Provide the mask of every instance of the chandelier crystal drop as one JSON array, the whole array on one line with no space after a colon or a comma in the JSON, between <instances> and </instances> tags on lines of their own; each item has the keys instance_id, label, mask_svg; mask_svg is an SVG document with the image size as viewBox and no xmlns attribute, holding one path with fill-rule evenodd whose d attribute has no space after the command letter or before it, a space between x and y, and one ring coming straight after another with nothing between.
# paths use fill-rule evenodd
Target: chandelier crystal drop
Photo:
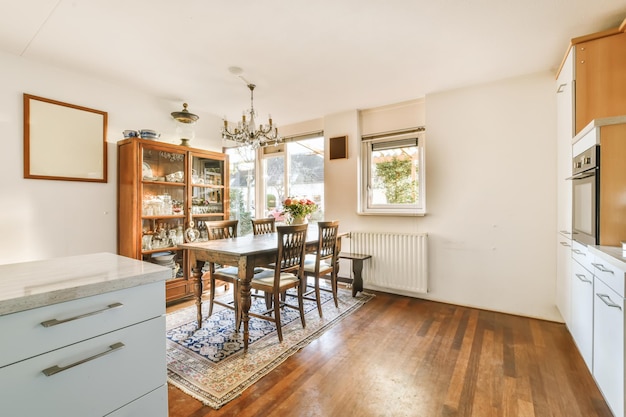
<instances>
[{"instance_id":1,"label":"chandelier crystal drop","mask_svg":"<svg viewBox=\"0 0 626 417\"><path fill-rule=\"evenodd\" d=\"M250 90L251 96L251 104L250 109L244 112L242 119L233 130L229 129L228 122L224 117L222 131L222 139L233 141L242 146L250 146L255 149L272 145L277 145L283 141L278 135L278 128L274 125L270 114L268 124L261 124L257 127L255 123L256 112L253 105L253 91L256 86L251 83L246 84Z\"/></svg>"}]
</instances>

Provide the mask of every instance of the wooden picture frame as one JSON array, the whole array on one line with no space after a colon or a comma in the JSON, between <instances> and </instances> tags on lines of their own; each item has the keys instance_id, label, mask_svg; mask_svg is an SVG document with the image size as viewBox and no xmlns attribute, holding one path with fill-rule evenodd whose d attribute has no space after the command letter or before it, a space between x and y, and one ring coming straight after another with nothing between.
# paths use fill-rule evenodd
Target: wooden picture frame
<instances>
[{"instance_id":1,"label":"wooden picture frame","mask_svg":"<svg viewBox=\"0 0 626 417\"><path fill-rule=\"evenodd\" d=\"M108 114L105 112L32 95L23 94L24 110L24 178L39 179L96 182L107 182L107 150L106 135Z\"/></svg>"},{"instance_id":2,"label":"wooden picture frame","mask_svg":"<svg viewBox=\"0 0 626 417\"><path fill-rule=\"evenodd\" d=\"M348 157L347 140L347 136L342 136L338 137L329 138L329 160L342 159L347 159Z\"/></svg>"}]
</instances>

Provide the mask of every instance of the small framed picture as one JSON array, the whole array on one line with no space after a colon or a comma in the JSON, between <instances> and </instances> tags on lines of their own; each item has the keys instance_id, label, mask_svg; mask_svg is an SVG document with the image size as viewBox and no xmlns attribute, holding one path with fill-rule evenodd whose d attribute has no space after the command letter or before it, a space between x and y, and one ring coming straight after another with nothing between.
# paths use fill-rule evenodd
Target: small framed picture
<instances>
[{"instance_id":1,"label":"small framed picture","mask_svg":"<svg viewBox=\"0 0 626 417\"><path fill-rule=\"evenodd\" d=\"M334 137L329 139L329 160L342 159L348 159L347 140L347 136L341 136L339 137Z\"/></svg>"}]
</instances>

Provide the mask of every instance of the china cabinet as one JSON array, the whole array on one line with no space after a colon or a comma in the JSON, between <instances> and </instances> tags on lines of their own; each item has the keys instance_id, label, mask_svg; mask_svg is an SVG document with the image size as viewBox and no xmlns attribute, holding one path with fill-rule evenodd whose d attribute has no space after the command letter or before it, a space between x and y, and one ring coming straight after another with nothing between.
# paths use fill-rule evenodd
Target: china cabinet
<instances>
[{"instance_id":1,"label":"china cabinet","mask_svg":"<svg viewBox=\"0 0 626 417\"><path fill-rule=\"evenodd\" d=\"M190 260L186 258L185 252L176 248L179 243L208 239L205 221L228 219L229 195L228 156L220 153L138 138L129 138L118 142L118 253L122 255L155 263L172 268L172 277L166 282L166 301L176 300L193 294L193 288L190 278Z\"/></svg>"}]
</instances>

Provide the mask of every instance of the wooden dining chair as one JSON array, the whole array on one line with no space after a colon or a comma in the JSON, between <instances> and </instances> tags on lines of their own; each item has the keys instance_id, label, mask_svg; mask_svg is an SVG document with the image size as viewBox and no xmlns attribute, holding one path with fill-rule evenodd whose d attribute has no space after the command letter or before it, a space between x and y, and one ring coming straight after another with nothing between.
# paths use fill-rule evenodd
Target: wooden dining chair
<instances>
[{"instance_id":1,"label":"wooden dining chair","mask_svg":"<svg viewBox=\"0 0 626 417\"><path fill-rule=\"evenodd\" d=\"M239 288L238 267L234 266L219 265L218 267L212 262L209 267L210 291L210 301L208 315L212 314L214 304L220 305L235 311L236 330L239 328L240 320L241 316L239 306ZM238 220L223 220L221 221L209 221L205 222L207 229L209 240L213 240L231 238L237 237ZM232 303L223 302L215 299L216 285L217 281L233 284L233 299Z\"/></svg>"},{"instance_id":2,"label":"wooden dining chair","mask_svg":"<svg viewBox=\"0 0 626 417\"><path fill-rule=\"evenodd\" d=\"M273 217L266 218L256 219L251 219L253 234L256 235L262 234L273 233L276 231L275 227L275 223L276 219Z\"/></svg>"},{"instance_id":3,"label":"wooden dining chair","mask_svg":"<svg viewBox=\"0 0 626 417\"><path fill-rule=\"evenodd\" d=\"M337 245L339 221L327 221L325 222L318 222L318 234L319 238L317 248L315 253L307 254L305 258L304 271L306 279L307 287L303 297L310 300L316 301L319 314L322 318L322 308L321 304L320 291L326 291L332 293L334 301L336 307L338 307L337 288L337 261L338 254ZM330 281L330 289L320 286L320 279L324 279ZM313 278L313 284L308 281L309 277Z\"/></svg>"},{"instance_id":4,"label":"wooden dining chair","mask_svg":"<svg viewBox=\"0 0 626 417\"><path fill-rule=\"evenodd\" d=\"M275 322L279 341L283 341L282 329L280 313L281 309L287 307L299 310L302 326L306 327L304 312L303 295L305 285L304 276L304 266L307 225L277 226L278 251L274 269L266 268L255 274L251 282L251 289L262 291L267 295L271 295L272 301L270 306L266 306L266 310L260 313L250 311L249 316ZM281 294L292 288L296 288L297 292L298 305L291 305L281 298Z\"/></svg>"}]
</instances>

